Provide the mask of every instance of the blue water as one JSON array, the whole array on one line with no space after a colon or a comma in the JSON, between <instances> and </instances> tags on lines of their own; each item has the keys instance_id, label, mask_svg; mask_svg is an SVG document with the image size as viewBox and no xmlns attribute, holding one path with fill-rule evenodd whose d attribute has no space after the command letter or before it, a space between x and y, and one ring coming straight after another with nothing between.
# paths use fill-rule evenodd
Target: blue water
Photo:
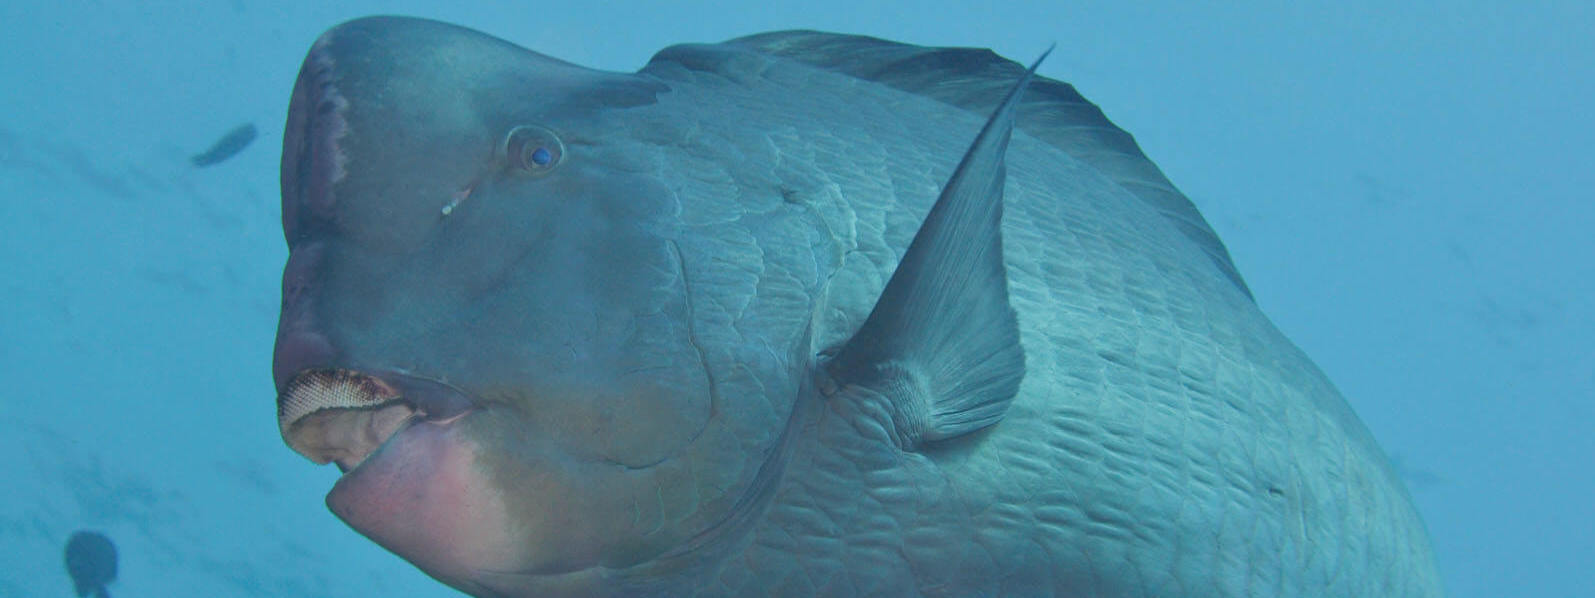
<instances>
[{"instance_id":1,"label":"blue water","mask_svg":"<svg viewBox=\"0 0 1595 598\"><path fill-rule=\"evenodd\" d=\"M1329 374L1403 470L1434 537L1447 586L1456 597L1586 596L1595 553L1595 437L1589 434L1595 403L1595 123L1588 105L1595 93L1595 10L1590 3L1325 3L1315 8L1192 8L1190 3L1019 3L997 8L916 2L784 2L756 11L726 11L717 3L483 3L469 9L437 9L438 3L65 2L23 1L0 5L0 273L5 309L0 329L0 548L0 597L69 596L60 548L76 528L99 528L117 541L121 557L118 597L456 595L343 526L320 503L337 472L312 467L278 439L269 366L283 259L276 181L282 122L299 61L319 32L341 20L380 11L428 16L471 26L579 64L632 71L663 46L786 28L830 29L930 45L986 46L1023 61L1058 42L1041 74L1071 82L1130 133L1217 228L1265 311ZM258 124L262 138L227 162L200 171L187 158L244 121Z\"/></svg>"}]
</instances>

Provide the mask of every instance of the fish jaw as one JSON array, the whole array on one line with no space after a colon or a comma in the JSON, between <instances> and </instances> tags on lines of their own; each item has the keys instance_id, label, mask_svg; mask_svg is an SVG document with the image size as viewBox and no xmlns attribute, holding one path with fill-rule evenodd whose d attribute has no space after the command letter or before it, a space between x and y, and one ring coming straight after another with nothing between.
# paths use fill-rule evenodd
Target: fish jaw
<instances>
[{"instance_id":1,"label":"fish jaw","mask_svg":"<svg viewBox=\"0 0 1595 598\"><path fill-rule=\"evenodd\" d=\"M478 596L588 596L607 588L615 571L641 565L682 544L683 532L670 530L661 513L646 521L635 520L641 495L657 501L660 488L678 488L693 472L673 462L654 472L595 462L563 452L514 408L500 403L482 403L454 387L432 379L392 371L324 367L307 369L288 377L278 401L279 422L286 444L317 464L335 463L343 474L325 497L326 506L350 527L444 583Z\"/></svg>"},{"instance_id":2,"label":"fish jaw","mask_svg":"<svg viewBox=\"0 0 1595 598\"><path fill-rule=\"evenodd\" d=\"M526 568L525 538L516 535L502 493L477 465L483 447L469 437L466 423L483 410L457 389L431 380L389 372L374 374L339 368L310 369L287 377L278 407L281 432L287 445L316 464L335 463L343 474L324 498L327 507L350 527L443 582L467 592L477 593L472 580L479 570L517 570Z\"/></svg>"},{"instance_id":3,"label":"fish jaw","mask_svg":"<svg viewBox=\"0 0 1595 598\"><path fill-rule=\"evenodd\" d=\"M318 464L335 463L344 474L325 497L328 507L351 527L443 579L463 579L473 567L509 567L509 562L496 560L520 554L512 546L504 501L475 466L480 447L466 436L460 423L476 412L458 392L437 382L391 373L383 375L348 369L312 369L291 377L279 399L279 421L285 443Z\"/></svg>"},{"instance_id":4,"label":"fish jaw","mask_svg":"<svg viewBox=\"0 0 1595 598\"><path fill-rule=\"evenodd\" d=\"M482 447L467 437L461 423L470 413L443 421L415 421L399 430L377 450L344 475L329 492L325 501L330 510L354 529L449 585L467 584L479 569L498 570L513 569L520 553L503 497L475 465Z\"/></svg>"}]
</instances>

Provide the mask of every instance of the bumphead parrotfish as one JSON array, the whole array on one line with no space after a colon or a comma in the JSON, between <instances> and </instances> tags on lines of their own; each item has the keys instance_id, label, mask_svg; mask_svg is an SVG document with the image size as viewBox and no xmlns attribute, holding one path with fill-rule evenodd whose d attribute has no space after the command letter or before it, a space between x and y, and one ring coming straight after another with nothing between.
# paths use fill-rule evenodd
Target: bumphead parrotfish
<instances>
[{"instance_id":1,"label":"bumphead parrotfish","mask_svg":"<svg viewBox=\"0 0 1595 598\"><path fill-rule=\"evenodd\" d=\"M1071 88L985 50L918 47L863 37L794 30L663 50L636 74L588 70L458 26L407 18L364 18L333 28L312 45L291 96L282 161L282 221L289 248L274 364L281 432L294 451L344 470L326 502L350 526L445 583L475 596L763 596L1434 597L1442 592L1424 525L1390 463L1328 379L1260 313L1221 242L1195 208L1100 110Z\"/></svg>"},{"instance_id":2,"label":"bumphead parrotfish","mask_svg":"<svg viewBox=\"0 0 1595 598\"><path fill-rule=\"evenodd\" d=\"M73 583L75 595L79 597L110 598L107 585L116 579L117 571L117 553L114 545L109 538L98 532L86 530L80 530L71 535L66 545L64 557L67 571Z\"/></svg>"}]
</instances>

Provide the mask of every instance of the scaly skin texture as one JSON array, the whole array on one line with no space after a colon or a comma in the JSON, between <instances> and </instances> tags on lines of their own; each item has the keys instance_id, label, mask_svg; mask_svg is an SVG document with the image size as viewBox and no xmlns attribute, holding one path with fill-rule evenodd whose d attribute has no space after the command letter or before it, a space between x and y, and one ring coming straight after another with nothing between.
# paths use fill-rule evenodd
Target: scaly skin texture
<instances>
[{"instance_id":1,"label":"scaly skin texture","mask_svg":"<svg viewBox=\"0 0 1595 598\"><path fill-rule=\"evenodd\" d=\"M1054 118L1023 109L1008 152L1002 254L1026 362L1019 393L996 426L905 451L889 396L837 385L822 364L859 329L992 104L976 110L760 50L782 39L667 49L636 76L583 70L456 27L406 19L366 19L330 31L307 58L285 142L284 211L291 250L276 363L279 391L296 372L326 367L366 372L386 380L426 380L448 400L411 397L423 415L440 404L471 409L401 431L345 478L331 503L350 524L449 584L476 595L1237 597L1440 596L1439 580L1423 525L1386 458L1331 384L1257 309L1201 218L1095 109ZM505 167L501 139L520 124L558 133L566 150L556 170L531 176ZM1045 127L1089 132L1074 146L1042 133ZM978 77L948 70L946 91ZM461 514L455 504L494 506Z\"/></svg>"},{"instance_id":2,"label":"scaly skin texture","mask_svg":"<svg viewBox=\"0 0 1595 598\"><path fill-rule=\"evenodd\" d=\"M711 588L727 595L892 595L916 587L921 595L1110 596L1432 596L1440 593L1424 527L1385 457L1330 383L1172 224L1080 162L1021 133L1011 146L1003 233L1012 302L1019 315L1028 373L1003 423L969 441L916 453L895 450L884 406L827 401L800 433L775 504L744 556L735 558ZM799 287L818 271L830 279L819 346L839 345L862 320L983 116L948 112L941 104L900 94L883 101L851 80L778 62L758 64L759 76L735 80L655 66L692 83L661 99L660 110L690 121L691 138L659 150L663 179L685 180L682 220L690 235L724 243L747 237L740 260L764 266L753 287Z\"/></svg>"}]
</instances>

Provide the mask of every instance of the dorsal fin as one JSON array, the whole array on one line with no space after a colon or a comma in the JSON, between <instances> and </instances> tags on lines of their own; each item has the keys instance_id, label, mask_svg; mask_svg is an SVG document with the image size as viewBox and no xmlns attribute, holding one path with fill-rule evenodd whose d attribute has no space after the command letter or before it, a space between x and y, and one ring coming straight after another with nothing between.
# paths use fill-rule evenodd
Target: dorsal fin
<instances>
[{"instance_id":1,"label":"dorsal fin","mask_svg":"<svg viewBox=\"0 0 1595 598\"><path fill-rule=\"evenodd\" d=\"M1024 70L1021 65L985 49L921 47L862 36L805 31L786 31L760 34L731 40L727 44L786 58L882 84L981 114L995 104ZM1194 206L1141 151L1132 136L1110 122L1098 107L1084 98L1069 84L1038 76L1031 82L1017 113L1021 131L1055 146L1094 168L1161 213L1207 253L1216 266L1248 297L1252 296L1220 239Z\"/></svg>"},{"instance_id":2,"label":"dorsal fin","mask_svg":"<svg viewBox=\"0 0 1595 598\"><path fill-rule=\"evenodd\" d=\"M1006 172L1005 157L1020 99L1034 72L1034 66L1019 77L962 159L914 237L869 316L856 334L824 365L843 394L852 391L883 396L891 408L894 429L899 445L908 451L927 443L954 437L997 423L1016 394L1025 369L1015 312L1009 301L1001 238L1002 199Z\"/></svg>"}]
</instances>

